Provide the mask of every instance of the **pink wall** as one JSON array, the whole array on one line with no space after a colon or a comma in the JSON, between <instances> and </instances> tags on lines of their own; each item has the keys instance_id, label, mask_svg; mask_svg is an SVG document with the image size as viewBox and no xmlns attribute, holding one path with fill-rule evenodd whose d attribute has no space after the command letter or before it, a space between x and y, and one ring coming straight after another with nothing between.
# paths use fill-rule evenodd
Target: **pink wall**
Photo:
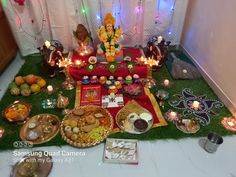
<instances>
[{"instance_id":1,"label":"pink wall","mask_svg":"<svg viewBox=\"0 0 236 177\"><path fill-rule=\"evenodd\" d=\"M188 54L192 56L196 63L204 74L207 81L213 88L218 95L226 104L231 110L233 107L236 108L236 38L235 36L236 32L236 0L189 0L189 3L182 35L181 44L188 53Z\"/></svg>"}]
</instances>

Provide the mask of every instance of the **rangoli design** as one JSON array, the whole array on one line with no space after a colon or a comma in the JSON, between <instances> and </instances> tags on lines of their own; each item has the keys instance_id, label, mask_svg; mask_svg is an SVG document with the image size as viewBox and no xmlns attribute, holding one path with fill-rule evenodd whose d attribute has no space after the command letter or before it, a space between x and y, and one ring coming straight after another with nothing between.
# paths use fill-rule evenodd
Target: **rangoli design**
<instances>
[{"instance_id":1,"label":"rangoli design","mask_svg":"<svg viewBox=\"0 0 236 177\"><path fill-rule=\"evenodd\" d=\"M193 94L192 90L188 88L184 88L186 89L183 89L182 94L178 94L174 96L176 96L176 99L171 99L169 102L170 105L175 108L183 110L183 115L186 116L193 114L200 123L204 126L208 125L209 124L211 120L210 116L212 115L216 115L216 113L211 109L215 108L219 108L223 107L223 104L220 102L216 100L208 99L206 95L197 96ZM192 106L192 105L194 101L198 101L199 102L199 106L198 109L194 109Z\"/></svg>"}]
</instances>

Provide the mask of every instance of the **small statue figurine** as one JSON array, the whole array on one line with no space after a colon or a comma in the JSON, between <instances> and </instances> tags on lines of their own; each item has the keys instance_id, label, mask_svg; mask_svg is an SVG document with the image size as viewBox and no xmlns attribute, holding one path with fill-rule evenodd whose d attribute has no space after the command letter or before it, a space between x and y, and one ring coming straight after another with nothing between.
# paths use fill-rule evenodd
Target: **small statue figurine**
<instances>
[{"instance_id":1,"label":"small statue figurine","mask_svg":"<svg viewBox=\"0 0 236 177\"><path fill-rule=\"evenodd\" d=\"M58 66L59 61L63 59L63 54L62 56L63 49L64 49L62 45L59 41L55 40L51 40L50 42L48 41L46 41L42 47L38 48L43 58L43 66L47 71L48 74L50 78L52 78L56 76L56 72L59 70L60 70Z\"/></svg>"},{"instance_id":2,"label":"small statue figurine","mask_svg":"<svg viewBox=\"0 0 236 177\"><path fill-rule=\"evenodd\" d=\"M111 13L107 13L104 19L104 25L106 26L101 26L98 31L97 33L99 39L102 43L98 45L97 53L97 57L99 61L104 61L104 59L108 62L113 62L119 60L119 61L123 59L123 53L121 49L121 44L118 44L118 42L120 38L122 33L120 27L115 28L114 26L115 24L115 19L112 15Z\"/></svg>"},{"instance_id":3,"label":"small statue figurine","mask_svg":"<svg viewBox=\"0 0 236 177\"><path fill-rule=\"evenodd\" d=\"M165 41L165 40L162 36L156 37L158 36L153 36L151 40L148 41L147 46L147 50L146 57L149 57L154 59L158 61L159 61L158 66L159 67L161 67L165 60L166 60L168 52L168 46L169 46L171 42L169 41Z\"/></svg>"},{"instance_id":4,"label":"small statue figurine","mask_svg":"<svg viewBox=\"0 0 236 177\"><path fill-rule=\"evenodd\" d=\"M73 31L73 34L79 46L77 50L76 50L80 56L88 56L92 54L94 50L93 49L90 45L90 41L92 40L91 35L87 30L83 24L78 24L77 27L76 31Z\"/></svg>"}]
</instances>

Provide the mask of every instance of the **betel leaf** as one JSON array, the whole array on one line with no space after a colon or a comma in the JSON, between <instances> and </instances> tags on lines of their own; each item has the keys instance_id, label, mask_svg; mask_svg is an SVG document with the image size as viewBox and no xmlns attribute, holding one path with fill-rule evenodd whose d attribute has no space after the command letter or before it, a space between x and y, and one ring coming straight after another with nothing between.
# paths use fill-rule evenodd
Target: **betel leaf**
<instances>
[{"instance_id":1,"label":"betel leaf","mask_svg":"<svg viewBox=\"0 0 236 177\"><path fill-rule=\"evenodd\" d=\"M112 73L115 73L116 69L117 71L117 67L118 67L116 62L109 62L107 65L108 70Z\"/></svg>"},{"instance_id":2,"label":"betel leaf","mask_svg":"<svg viewBox=\"0 0 236 177\"><path fill-rule=\"evenodd\" d=\"M90 72L91 72L96 68L96 64L88 64L86 67L86 69Z\"/></svg>"},{"instance_id":3,"label":"betel leaf","mask_svg":"<svg viewBox=\"0 0 236 177\"><path fill-rule=\"evenodd\" d=\"M127 62L127 65L126 65L130 73L132 73L136 65L136 63L134 62Z\"/></svg>"}]
</instances>

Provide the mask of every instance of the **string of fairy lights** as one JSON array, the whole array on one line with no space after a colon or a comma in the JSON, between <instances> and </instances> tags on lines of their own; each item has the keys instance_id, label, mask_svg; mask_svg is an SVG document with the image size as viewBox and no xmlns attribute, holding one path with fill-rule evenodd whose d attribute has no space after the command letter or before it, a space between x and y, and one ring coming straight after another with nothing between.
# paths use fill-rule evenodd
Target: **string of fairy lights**
<instances>
[{"instance_id":1,"label":"string of fairy lights","mask_svg":"<svg viewBox=\"0 0 236 177\"><path fill-rule=\"evenodd\" d=\"M123 12L122 7L121 0L112 0L112 4L113 14L119 23L119 24L124 31L123 32L123 36L134 36L140 33L139 29L140 25L139 26L140 20L144 14L144 8L143 8L145 1L143 0L138 0L137 3L137 4L134 9L135 15L134 25L130 25L123 22L122 14L121 13ZM172 27L174 15L176 4L176 0L174 0L172 6L171 4L170 13L170 18L167 28L166 32L169 37L172 35L173 29L173 25ZM104 25L102 24L103 22L102 21L104 13L102 7L103 7L102 2L102 0L100 0L98 1L99 5L99 10L96 15L96 18L100 25ZM161 18L160 11L160 5L162 0L157 0L157 10L156 8L157 14L154 20L154 23L157 24L157 20L161 21L160 16ZM83 5L82 12L83 14L86 19L88 19L87 15L88 15L86 10ZM87 26L89 26L87 21Z\"/></svg>"},{"instance_id":2,"label":"string of fairy lights","mask_svg":"<svg viewBox=\"0 0 236 177\"><path fill-rule=\"evenodd\" d=\"M125 23L124 15L122 15L123 10L123 6L122 5L121 0L112 0L112 6L113 14L117 20L117 21L123 30L123 36L134 36L140 33L140 18L141 20L144 14L144 10L145 0L138 0L136 1L137 3L135 7L134 6L134 11L135 17L132 25ZM87 14L90 10L88 6L85 6L84 0L73 0L73 5L75 9L75 14L83 18L85 22L89 32L91 32L91 27L89 23L89 16L90 18L94 18L96 19L98 24L103 25L103 19L105 11L103 9L103 3L101 3L105 0L98 0L98 9L95 17L92 17L91 14ZM37 36L41 35L44 29L46 21L49 20L44 13L43 8L40 1L39 0L39 5L40 13L42 14L42 18L40 26L37 31L35 31L32 33L26 30L27 28L25 27L20 14L18 13L13 1L14 0L10 0L10 4L15 14L16 20L16 25L25 35L26 36L35 40L37 40ZM169 1L173 3L170 7L170 13L169 22L166 28L166 35L171 36L173 32L173 21L175 12L176 4L176 0L171 0ZM156 15L154 19L154 24L158 24L158 21L161 21L160 9L162 1L165 1L163 0L156 0L156 4L157 2ZM34 20L31 15L32 26L33 25L34 21ZM30 8L28 4L26 1L26 4L29 9ZM80 22L81 24L80 20L78 20L78 24ZM3 6L6 6L6 2L5 5ZM48 10L47 8L46 11Z\"/></svg>"}]
</instances>

